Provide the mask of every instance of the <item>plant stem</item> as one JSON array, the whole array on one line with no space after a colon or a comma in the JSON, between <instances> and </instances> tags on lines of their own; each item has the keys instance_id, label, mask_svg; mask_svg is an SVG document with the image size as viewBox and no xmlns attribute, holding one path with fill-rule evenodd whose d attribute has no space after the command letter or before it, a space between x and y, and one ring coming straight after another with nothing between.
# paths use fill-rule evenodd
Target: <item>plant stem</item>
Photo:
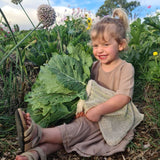
<instances>
[{"instance_id":1,"label":"plant stem","mask_svg":"<svg viewBox=\"0 0 160 160\"><path fill-rule=\"evenodd\" d=\"M26 15L29 20L35 29L35 26L32 21L23 7L21 3L19 3L19 4Z\"/></svg>"},{"instance_id":2,"label":"plant stem","mask_svg":"<svg viewBox=\"0 0 160 160\"><path fill-rule=\"evenodd\" d=\"M8 54L0 61L0 65L4 64L3 63L12 53L22 42L32 34L32 32L36 30L41 23L41 21L37 26L36 28L35 28L30 32L19 42L18 42L16 46L10 50Z\"/></svg>"},{"instance_id":3,"label":"plant stem","mask_svg":"<svg viewBox=\"0 0 160 160\"><path fill-rule=\"evenodd\" d=\"M6 17L0 7L0 12L6 23L9 29L11 34L12 34L12 37L16 45L17 45L17 41L11 28ZM17 48L19 55L20 59L19 57L20 61L21 75L22 81L24 81L24 77L22 67L22 62L23 64L22 60L22 56L20 51L18 47Z\"/></svg>"},{"instance_id":4,"label":"plant stem","mask_svg":"<svg viewBox=\"0 0 160 160\"><path fill-rule=\"evenodd\" d=\"M34 24L28 15L21 3L19 3L19 4L24 12L31 23L34 28L35 28L35 25ZM49 58L47 54L46 50L41 39L41 38L37 32L37 35L39 39L41 42L43 48L45 52L47 60L49 60Z\"/></svg>"},{"instance_id":5,"label":"plant stem","mask_svg":"<svg viewBox=\"0 0 160 160\"><path fill-rule=\"evenodd\" d=\"M50 2L48 1L50 0L47 0L48 4L51 6Z\"/></svg>"},{"instance_id":6,"label":"plant stem","mask_svg":"<svg viewBox=\"0 0 160 160\"><path fill-rule=\"evenodd\" d=\"M8 21L3 12L0 7L0 11L9 29L12 35L13 39L15 43L16 45L17 43L17 42L12 30L8 22ZM21 54L19 48L17 48L19 53L20 59L20 64L22 64L22 59Z\"/></svg>"},{"instance_id":7,"label":"plant stem","mask_svg":"<svg viewBox=\"0 0 160 160\"><path fill-rule=\"evenodd\" d=\"M60 51L62 55L63 52L62 43L59 31L57 28L58 40L60 47Z\"/></svg>"}]
</instances>

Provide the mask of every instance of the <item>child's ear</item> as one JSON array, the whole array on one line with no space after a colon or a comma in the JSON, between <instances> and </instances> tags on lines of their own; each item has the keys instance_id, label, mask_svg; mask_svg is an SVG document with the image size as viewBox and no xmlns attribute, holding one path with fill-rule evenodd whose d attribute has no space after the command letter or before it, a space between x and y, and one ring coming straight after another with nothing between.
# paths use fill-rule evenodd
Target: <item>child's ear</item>
<instances>
[{"instance_id":1,"label":"child's ear","mask_svg":"<svg viewBox=\"0 0 160 160\"><path fill-rule=\"evenodd\" d=\"M119 47L119 51L121 51L125 49L127 45L127 43L126 39L124 39L120 42Z\"/></svg>"}]
</instances>

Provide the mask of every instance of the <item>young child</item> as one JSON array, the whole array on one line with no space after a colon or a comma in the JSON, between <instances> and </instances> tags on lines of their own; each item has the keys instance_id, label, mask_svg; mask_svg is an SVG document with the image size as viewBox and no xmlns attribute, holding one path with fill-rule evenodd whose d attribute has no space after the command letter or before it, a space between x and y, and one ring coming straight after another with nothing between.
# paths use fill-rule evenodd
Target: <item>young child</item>
<instances>
[{"instance_id":1,"label":"young child","mask_svg":"<svg viewBox=\"0 0 160 160\"><path fill-rule=\"evenodd\" d=\"M108 156L118 152L124 151L128 143L133 139L134 133L134 129L143 119L143 115L140 114L132 102L133 89L134 85L134 69L132 65L119 58L119 52L127 48L127 40L126 36L129 29L128 19L126 14L123 9L118 8L113 11L113 17L104 17L91 29L91 39L93 47L93 53L97 61L93 64L91 72L91 79L88 83L87 87L88 99L85 101L80 100L77 107L76 119L69 124L65 124L52 128L42 128L33 122L29 114L30 113L25 113L18 109L16 113L16 122L20 146L24 153L16 156L16 160L28 160L32 159L36 160L40 159L45 160L47 155L57 151L63 147L68 152L76 151L79 155L84 157L97 156Z\"/></svg>"}]
</instances>

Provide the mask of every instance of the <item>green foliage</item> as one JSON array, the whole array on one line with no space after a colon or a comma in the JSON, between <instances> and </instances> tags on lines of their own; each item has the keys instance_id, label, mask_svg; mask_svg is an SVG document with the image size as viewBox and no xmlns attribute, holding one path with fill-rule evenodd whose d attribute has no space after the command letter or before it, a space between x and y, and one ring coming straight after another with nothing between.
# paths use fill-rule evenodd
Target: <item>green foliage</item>
<instances>
[{"instance_id":1,"label":"green foliage","mask_svg":"<svg viewBox=\"0 0 160 160\"><path fill-rule=\"evenodd\" d=\"M159 95L160 89L159 84L160 86L160 48L159 50L160 42L160 37L159 39L160 31L160 22L159 17L158 15L151 17L146 17L142 23L140 19L135 20L130 26L131 28L130 37L129 50L121 56L129 62L131 62L135 68L135 79L134 100L138 101L142 101L143 100L150 104L150 107L154 108L155 114L155 116L151 115L152 117L151 119L155 121L158 126L160 126L160 108L159 101L160 97ZM152 54L156 51L157 55Z\"/></svg>"},{"instance_id":2,"label":"green foliage","mask_svg":"<svg viewBox=\"0 0 160 160\"><path fill-rule=\"evenodd\" d=\"M6 71L5 69L4 73L7 75L7 79L2 72L3 71L0 71L1 83L4 84L3 88L0 88L1 89L1 93L3 93L3 96L1 98L0 108L0 112L3 112L4 110L4 109L9 111L9 107L11 103L11 101L14 101L17 94L17 92L16 88L18 88L18 85L17 87L15 76L14 78L13 68L14 67L10 66L10 69ZM6 103L6 106L2 104Z\"/></svg>"},{"instance_id":3,"label":"green foliage","mask_svg":"<svg viewBox=\"0 0 160 160\"><path fill-rule=\"evenodd\" d=\"M56 125L65 122L69 122L74 116L77 102L80 98L85 99L86 95L85 86L90 76L90 68L93 61L92 56L92 48L88 44L90 40L89 33L86 27L85 18L80 18L76 19L72 18L71 21L69 18L64 21L64 25L57 25L52 29L48 30L40 29L33 33L19 45L19 49L22 54L21 56L22 64L20 66L19 54L16 50L8 57L0 67L0 92L4 94L0 94L1 101L0 106L0 111L13 112L18 107L24 106L24 102L23 95L27 92L25 99L28 105L28 110L31 114L34 120L44 127L48 126L52 124ZM135 90L134 99L138 101L144 100L148 102L148 97L154 103L158 105L154 105L159 118L160 113L159 111L159 103L157 103L159 99L158 93L160 92L159 86L160 72L160 60L159 55L153 57L153 52L157 52L160 53L159 44L160 46L160 22L157 14L155 17L146 17L143 22L139 18L130 25L131 28L129 50L121 56L135 66ZM0 61L15 45L10 33L2 27L4 24L0 27ZM126 1L112 1L107 0L102 7L103 12L107 7L107 14L105 11L102 15L110 14L113 3L116 7L124 5L129 12L140 4L133 1L130 3L126 3ZM30 31L17 31L14 34L17 42L21 41ZM32 87L32 91L28 93L29 87L33 84L34 80L31 79L36 77L40 67L40 71L37 79ZM25 76L23 82L21 75L23 69ZM34 68L38 68L35 75ZM160 124L159 119L156 123ZM31 67L27 65L31 63Z\"/></svg>"},{"instance_id":4,"label":"green foliage","mask_svg":"<svg viewBox=\"0 0 160 160\"><path fill-rule=\"evenodd\" d=\"M35 79L31 79L36 76L34 70L45 64L47 64L51 57L55 55L57 56L57 60L60 55L72 57L75 61L73 67L77 70L82 67L82 71L84 72L84 77L77 77L80 82L81 78L85 81L90 76L89 67L92 62L91 54L85 54L87 53L91 53L92 51L91 47L87 45L89 38L89 33L86 28L86 25L83 18L76 19L72 18L72 20L65 20L64 25L56 26L52 29L48 30L40 29L33 33L23 41L19 45L19 50L22 54L21 53L22 66L19 62L19 53L15 50L5 60L0 67L0 71L1 75L0 80L1 84L0 89L3 93L0 97L2 101L0 107L6 107L6 113L9 109L14 111L17 107L15 106L24 107L24 96L27 89L33 84L34 80ZM84 92L85 85L84 84L76 91L77 97L72 95L74 92L69 95L65 95L67 102L63 102L66 104L58 104L62 107L56 110L56 113L62 113L57 120L62 119L68 119L67 116L71 118L73 115L78 98L78 97L85 98L85 94L80 91L82 87ZM6 54L12 50L15 46L13 39L8 32L2 27L0 33L0 39L2 43L0 45L0 60L4 58ZM50 83L50 85L45 88L41 88L35 89L35 94L39 94L42 89L42 93L43 97L48 96L49 100L54 98L50 94L46 95L46 89L54 88L52 89L58 89L58 86L54 87L50 87L53 85L52 79L55 79L55 77L51 77L51 81L40 78L42 80L37 80L35 86L43 81L46 83ZM18 31L14 32L15 39L19 42L27 36L31 31ZM43 118L52 118L50 117L44 116L46 113L51 115L51 112L49 113L50 108L45 107L47 108L43 109ZM56 71L52 69L50 72L46 72L46 78L51 73L54 75ZM59 69L59 74L61 73L59 78L62 79L62 73ZM64 87L59 86L59 90L61 89L63 92ZM60 93L59 100L63 101ZM83 58L76 53L81 53ZM51 121L46 121L48 126ZM23 72L26 75L19 75ZM85 65L78 66L83 63ZM33 114L37 113L37 109ZM46 120L42 120L43 124ZM77 45L76 49L72 46L76 46ZM63 66L64 69L68 67ZM5 23L3 27L6 27ZM56 107L59 105L53 105ZM10 71L10 74L7 72ZM4 35L8 34L8 36ZM42 69L42 71L46 69ZM40 119L42 118L40 115ZM9 67L14 66L11 68Z\"/></svg>"},{"instance_id":5,"label":"green foliage","mask_svg":"<svg viewBox=\"0 0 160 160\"><path fill-rule=\"evenodd\" d=\"M42 65L49 60L52 55L52 53L57 52L61 54L64 53L68 54L66 48L69 43L71 43L74 45L75 45L80 42L85 45L86 45L89 40L90 37L82 18L74 19L74 18L71 20L66 20L64 25L57 25L51 30L39 30L35 33L33 33L31 38L22 43L22 45L25 47L21 47L25 49L26 60L27 59L32 62L36 65L40 66ZM37 37L37 33L41 38L42 43L43 41L43 47L42 45Z\"/></svg>"},{"instance_id":6,"label":"green foliage","mask_svg":"<svg viewBox=\"0 0 160 160\"><path fill-rule=\"evenodd\" d=\"M121 7L125 9L128 13L129 16L132 17L132 12L136 7L140 6L140 2L136 1L127 2L126 0L105 0L103 5L99 8L96 14L96 16L98 16L102 17L108 15L112 15L112 13L113 9Z\"/></svg>"},{"instance_id":7,"label":"green foliage","mask_svg":"<svg viewBox=\"0 0 160 160\"><path fill-rule=\"evenodd\" d=\"M46 30L39 30L35 33L31 35L33 36L27 41L26 42L24 46L24 50L26 57L26 59L30 61L34 64L38 66L40 66L47 62L48 61L52 55L52 52L57 52L57 42L55 41L51 41L50 38L49 32ZM41 38L40 40L37 36L37 33ZM42 44L43 42L43 46Z\"/></svg>"},{"instance_id":8,"label":"green foliage","mask_svg":"<svg viewBox=\"0 0 160 160\"><path fill-rule=\"evenodd\" d=\"M160 43L160 37L159 39L160 31L160 21L158 17L158 15L157 15L153 17L146 17L142 23L140 19L138 19L135 21L130 25L131 29L130 41L129 45L129 49L123 56L127 61L132 63L134 65L135 69L135 92L134 98L139 101L139 100L144 99L142 100L148 101L148 97L151 99L157 100L158 102L159 98L158 94L160 91L160 87L159 89L160 81L160 56L159 58L160 51L159 47ZM153 56L153 52L157 52L158 55ZM159 110L156 109L158 114L160 114Z\"/></svg>"},{"instance_id":9,"label":"green foliage","mask_svg":"<svg viewBox=\"0 0 160 160\"><path fill-rule=\"evenodd\" d=\"M159 17L160 13L157 13L157 15L152 17L148 17L144 18L145 20L145 22L144 23L148 25L149 25L149 28L150 26L153 30L154 28L160 30L160 22ZM156 31L155 29L154 33Z\"/></svg>"},{"instance_id":10,"label":"green foliage","mask_svg":"<svg viewBox=\"0 0 160 160\"><path fill-rule=\"evenodd\" d=\"M3 22L0 23L1 24L0 29L0 45L2 48L6 46L7 45L9 45L12 40L12 36L10 32L6 29L6 24Z\"/></svg>"},{"instance_id":11,"label":"green foliage","mask_svg":"<svg viewBox=\"0 0 160 160\"><path fill-rule=\"evenodd\" d=\"M149 63L148 64L148 72L144 75L147 81L148 82L156 87L159 87L160 81L160 56L152 56L150 59Z\"/></svg>"},{"instance_id":12,"label":"green foliage","mask_svg":"<svg viewBox=\"0 0 160 160\"><path fill-rule=\"evenodd\" d=\"M52 124L56 125L57 124L69 121L74 117L77 102L79 98L84 99L86 98L86 84L90 77L90 73L89 71L93 61L91 57L90 53L87 53L82 45L78 45L75 47L71 44L67 47L68 55L64 54L61 55L54 53L47 65L41 66L41 69L35 84L33 85L32 90L26 97L26 102L28 102L29 106L28 110L35 121L41 125L41 126L46 127Z\"/></svg>"}]
</instances>

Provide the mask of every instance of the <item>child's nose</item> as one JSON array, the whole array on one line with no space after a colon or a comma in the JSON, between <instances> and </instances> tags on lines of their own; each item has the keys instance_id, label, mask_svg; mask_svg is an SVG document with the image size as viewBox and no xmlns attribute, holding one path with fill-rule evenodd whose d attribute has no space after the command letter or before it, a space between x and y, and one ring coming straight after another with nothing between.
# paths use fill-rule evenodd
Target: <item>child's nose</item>
<instances>
[{"instance_id":1,"label":"child's nose","mask_svg":"<svg viewBox=\"0 0 160 160\"><path fill-rule=\"evenodd\" d=\"M103 47L99 46L97 51L99 52L97 53L102 53L103 51Z\"/></svg>"}]
</instances>

